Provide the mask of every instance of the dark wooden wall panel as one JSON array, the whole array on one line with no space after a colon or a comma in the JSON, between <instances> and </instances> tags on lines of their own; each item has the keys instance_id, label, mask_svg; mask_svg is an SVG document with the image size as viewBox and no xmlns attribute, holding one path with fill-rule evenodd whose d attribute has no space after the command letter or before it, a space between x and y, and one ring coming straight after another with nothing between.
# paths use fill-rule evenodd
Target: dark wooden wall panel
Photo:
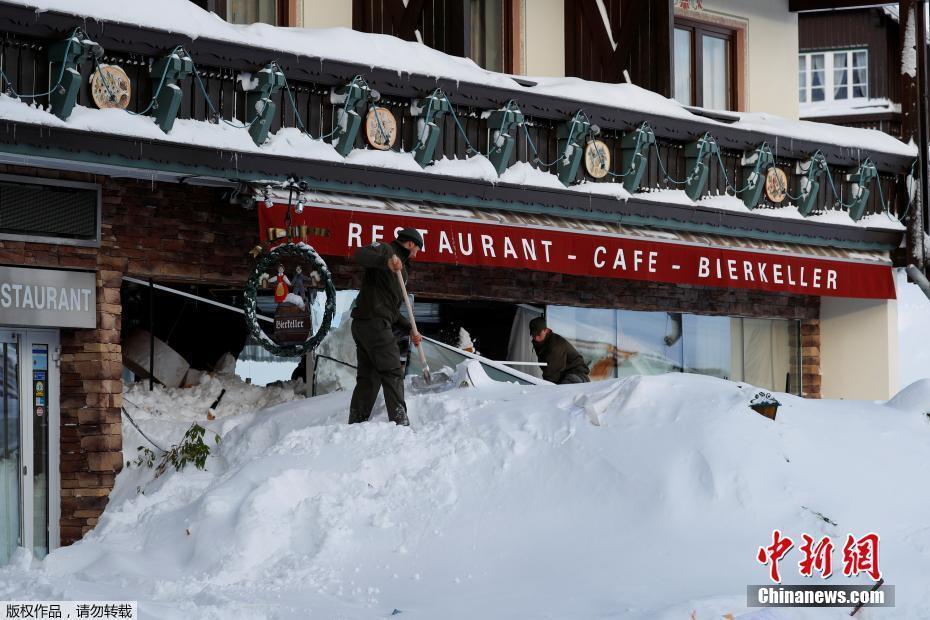
<instances>
[{"instance_id":1,"label":"dark wooden wall panel","mask_svg":"<svg viewBox=\"0 0 930 620\"><path fill-rule=\"evenodd\" d=\"M461 56L465 55L467 30L465 22L465 0L409 0L405 8L401 0L353 0L353 29L364 32L392 35L410 41L416 40L415 30L419 31L423 43L435 49L451 54Z\"/></svg>"},{"instance_id":2,"label":"dark wooden wall panel","mask_svg":"<svg viewBox=\"0 0 930 620\"><path fill-rule=\"evenodd\" d=\"M633 83L666 96L671 96L673 67L672 54L673 9L671 0L604 0L616 48L612 48L602 17L594 0L577 0L565 3L565 62L567 75L584 79L614 83L624 81L623 71L627 70Z\"/></svg>"}]
</instances>

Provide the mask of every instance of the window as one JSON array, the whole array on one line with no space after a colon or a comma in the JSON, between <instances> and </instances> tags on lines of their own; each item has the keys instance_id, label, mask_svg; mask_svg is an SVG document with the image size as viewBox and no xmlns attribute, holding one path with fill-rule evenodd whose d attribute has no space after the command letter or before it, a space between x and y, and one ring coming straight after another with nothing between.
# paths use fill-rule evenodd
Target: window
<instances>
[{"instance_id":1,"label":"window","mask_svg":"<svg viewBox=\"0 0 930 620\"><path fill-rule=\"evenodd\" d=\"M678 372L696 373L736 381L744 381L761 388L800 394L800 325L797 321L686 314L671 312L652 312L558 306L547 306L546 316L549 327L570 341L584 358L591 371L593 381L633 375L650 375Z\"/></svg>"},{"instance_id":2,"label":"window","mask_svg":"<svg viewBox=\"0 0 930 620\"><path fill-rule=\"evenodd\" d=\"M723 316L706 316L685 314L683 318L684 372L713 376L725 379L733 379L731 359L731 323L740 321Z\"/></svg>"},{"instance_id":3,"label":"window","mask_svg":"<svg viewBox=\"0 0 930 620\"><path fill-rule=\"evenodd\" d=\"M859 100L868 98L868 54L866 50L848 50L806 53L799 54L799 102L803 104L837 101Z\"/></svg>"},{"instance_id":4,"label":"window","mask_svg":"<svg viewBox=\"0 0 930 620\"><path fill-rule=\"evenodd\" d=\"M489 70L496 71L503 71L504 44L503 11L502 0L470 0L469 5L469 56L479 65Z\"/></svg>"},{"instance_id":5,"label":"window","mask_svg":"<svg viewBox=\"0 0 930 620\"><path fill-rule=\"evenodd\" d=\"M523 3L513 0L468 0L466 6L466 55L487 70L509 73L521 73L520 53L518 48L521 16Z\"/></svg>"},{"instance_id":6,"label":"window","mask_svg":"<svg viewBox=\"0 0 930 620\"><path fill-rule=\"evenodd\" d=\"M249 24L259 22L273 25L277 25L277 21L276 8L277 0L228 0L226 18L229 23L242 24Z\"/></svg>"},{"instance_id":7,"label":"window","mask_svg":"<svg viewBox=\"0 0 930 620\"><path fill-rule=\"evenodd\" d=\"M676 20L674 35L674 98L682 104L721 110L735 109L735 90L734 86L735 64L735 34L733 30L686 20Z\"/></svg>"}]
</instances>

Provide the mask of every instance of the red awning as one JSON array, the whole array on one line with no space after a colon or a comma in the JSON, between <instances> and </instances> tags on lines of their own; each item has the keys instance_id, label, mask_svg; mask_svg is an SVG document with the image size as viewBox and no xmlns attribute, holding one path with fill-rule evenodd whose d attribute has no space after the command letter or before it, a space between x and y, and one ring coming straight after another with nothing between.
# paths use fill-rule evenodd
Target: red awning
<instances>
[{"instance_id":1,"label":"red awning","mask_svg":"<svg viewBox=\"0 0 930 620\"><path fill-rule=\"evenodd\" d=\"M883 299L895 298L894 280L887 252L857 251L740 238L662 230L566 218L322 194L311 195L301 215L291 210L290 222L286 222L287 202L277 202L270 208L258 207L262 239L269 240L284 237L289 226L293 235L313 246L322 255L347 257L364 244L392 240L396 229L411 226L420 229L425 244L416 261L543 271L593 277L644 280L724 288L744 288L794 294Z\"/></svg>"}]
</instances>

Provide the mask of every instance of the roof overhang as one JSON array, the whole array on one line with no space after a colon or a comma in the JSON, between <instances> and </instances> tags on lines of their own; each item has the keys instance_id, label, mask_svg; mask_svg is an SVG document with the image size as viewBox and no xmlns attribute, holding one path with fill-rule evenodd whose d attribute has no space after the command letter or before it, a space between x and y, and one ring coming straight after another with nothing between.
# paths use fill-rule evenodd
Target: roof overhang
<instances>
[{"instance_id":1,"label":"roof overhang","mask_svg":"<svg viewBox=\"0 0 930 620\"><path fill-rule=\"evenodd\" d=\"M568 190L481 181L466 178L248 152L242 152L192 145L11 121L0 121L0 152L8 163L59 169L93 170L110 176L221 185L249 182L283 181L291 174L309 182L314 189L363 196L436 202L447 205L498 209L512 212L578 218L590 221L620 223L681 231L844 248L887 250L899 247L903 231L847 226L804 220L773 218L749 212L733 212L696 205L655 202L634 197L626 200Z\"/></svg>"},{"instance_id":2,"label":"roof overhang","mask_svg":"<svg viewBox=\"0 0 930 620\"><path fill-rule=\"evenodd\" d=\"M762 143L777 144L781 157L805 160L809 154L820 150L832 166L855 166L862 160L862 144L836 144L808 137L805 133L786 135L767 125L750 122L746 127L735 121L741 116L691 108L696 116L680 117L658 111L624 108L622 101L593 101L556 96L518 87L508 88L416 73L416 68L408 72L264 48L202 36L194 38L182 34L118 21L79 16L79 10L72 14L51 10L38 11L30 7L0 1L0 30L27 37L53 40L80 24L88 36L108 51L127 54L161 56L165 51L166 36L196 57L199 64L250 72L256 69L256 58L274 58L290 79L328 87L340 87L357 75L364 74L370 86L385 96L409 98L412 93L428 93L439 87L456 103L464 103L480 110L494 110L512 98L518 100L522 112L529 117L561 122L571 117L582 107L591 122L601 128L625 131L645 121L649 122L657 137L678 142L690 142L705 132L711 132L720 148L738 151L752 150ZM881 172L906 173L915 158L900 150L869 149L869 157Z\"/></svg>"}]
</instances>

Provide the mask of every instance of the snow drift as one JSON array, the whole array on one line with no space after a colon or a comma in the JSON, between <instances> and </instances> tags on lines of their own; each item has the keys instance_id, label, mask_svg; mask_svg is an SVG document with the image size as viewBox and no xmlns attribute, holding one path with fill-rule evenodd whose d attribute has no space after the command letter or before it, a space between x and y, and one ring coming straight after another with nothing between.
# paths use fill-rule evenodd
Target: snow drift
<instances>
[{"instance_id":1,"label":"snow drift","mask_svg":"<svg viewBox=\"0 0 930 620\"><path fill-rule=\"evenodd\" d=\"M261 405L258 388L215 377L198 392L131 390L136 422L159 444L176 441L194 417L224 437L202 470L169 471L155 481L149 468L123 470L100 523L85 539L36 563L23 551L12 566L0 570L0 599L136 599L144 618L381 618L398 611L406 618L719 618L728 612L743 618L844 618L849 609L747 610L745 585L766 583L767 569L754 559L776 527L791 537L880 533L881 565L887 582L898 587L896 609L863 609L860 618L930 617L930 598L924 581L930 564L930 504L924 476L930 457L930 381L919 382L889 404L809 400L778 394L783 404L774 423L748 409L753 387L701 376L676 374L571 386L486 385L409 398L412 429L388 424L381 404L372 422L346 426L347 392L290 402L286 386L275 396L281 403L256 412L241 403ZM205 410L222 384L229 390L214 422L205 422ZM781 563L785 583L803 583L792 555ZM126 455L145 442L131 425L124 425ZM835 572L832 584L866 583Z\"/></svg>"}]
</instances>

